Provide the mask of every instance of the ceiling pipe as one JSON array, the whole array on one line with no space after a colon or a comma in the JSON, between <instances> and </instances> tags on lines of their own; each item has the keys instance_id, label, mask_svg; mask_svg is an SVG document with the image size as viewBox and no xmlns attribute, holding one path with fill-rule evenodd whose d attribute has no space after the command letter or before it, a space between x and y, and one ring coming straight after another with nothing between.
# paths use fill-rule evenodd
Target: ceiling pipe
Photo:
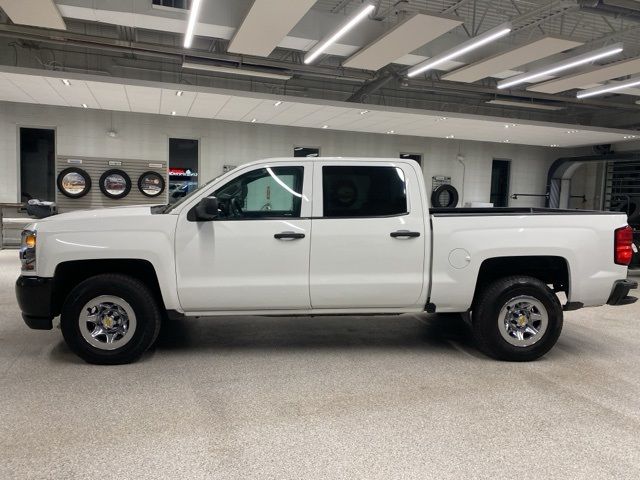
<instances>
[{"instance_id":1,"label":"ceiling pipe","mask_svg":"<svg viewBox=\"0 0 640 480\"><path fill-rule=\"evenodd\" d=\"M635 21L640 21L640 5L631 1L619 0L578 0L580 10L589 13L600 15L604 14L616 18L624 17L626 19L631 19Z\"/></svg>"}]
</instances>

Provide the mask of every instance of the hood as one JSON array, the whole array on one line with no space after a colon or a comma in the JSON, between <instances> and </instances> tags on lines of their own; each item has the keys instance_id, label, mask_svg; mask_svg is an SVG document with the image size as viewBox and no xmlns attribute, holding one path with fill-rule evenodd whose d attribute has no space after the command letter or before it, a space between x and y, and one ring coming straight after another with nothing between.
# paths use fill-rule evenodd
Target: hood
<instances>
[{"instance_id":1,"label":"hood","mask_svg":"<svg viewBox=\"0 0 640 480\"><path fill-rule=\"evenodd\" d=\"M34 221L29 227L37 229L39 225L45 225L49 226L56 223L64 223L90 221L94 221L97 219L101 221L108 219L117 217L121 218L133 216L140 216L151 215L151 211L152 205L134 205L132 206L116 207L88 210L81 210L55 215Z\"/></svg>"}]
</instances>

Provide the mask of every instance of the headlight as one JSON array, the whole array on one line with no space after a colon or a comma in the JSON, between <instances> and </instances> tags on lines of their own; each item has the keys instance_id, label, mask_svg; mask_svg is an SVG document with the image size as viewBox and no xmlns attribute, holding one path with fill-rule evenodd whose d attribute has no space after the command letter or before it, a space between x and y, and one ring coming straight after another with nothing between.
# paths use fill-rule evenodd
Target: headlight
<instances>
[{"instance_id":1,"label":"headlight","mask_svg":"<svg viewBox=\"0 0 640 480\"><path fill-rule=\"evenodd\" d=\"M34 271L36 267L36 252L37 236L35 231L29 230L23 230L21 237L21 246L19 255L22 265L22 271Z\"/></svg>"}]
</instances>

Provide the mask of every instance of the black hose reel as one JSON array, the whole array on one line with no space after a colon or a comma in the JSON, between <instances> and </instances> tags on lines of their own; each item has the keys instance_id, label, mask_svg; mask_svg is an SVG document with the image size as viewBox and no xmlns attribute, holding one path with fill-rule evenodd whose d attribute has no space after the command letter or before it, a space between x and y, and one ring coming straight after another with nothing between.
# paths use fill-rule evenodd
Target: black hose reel
<instances>
[{"instance_id":1,"label":"black hose reel","mask_svg":"<svg viewBox=\"0 0 640 480\"><path fill-rule=\"evenodd\" d=\"M431 197L431 203L434 208L455 208L457 205L459 200L459 196L458 192L456 188L449 184L443 184L433 189Z\"/></svg>"}]
</instances>

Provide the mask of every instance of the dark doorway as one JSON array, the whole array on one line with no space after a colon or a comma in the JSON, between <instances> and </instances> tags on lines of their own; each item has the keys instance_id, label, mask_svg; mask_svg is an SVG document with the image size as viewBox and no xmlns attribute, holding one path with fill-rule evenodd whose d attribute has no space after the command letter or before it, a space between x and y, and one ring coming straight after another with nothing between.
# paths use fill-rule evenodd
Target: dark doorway
<instances>
[{"instance_id":1,"label":"dark doorway","mask_svg":"<svg viewBox=\"0 0 640 480\"><path fill-rule=\"evenodd\" d=\"M20 187L21 201L25 202L31 199L50 201L55 201L55 131L52 129L20 128Z\"/></svg>"},{"instance_id":2,"label":"dark doorway","mask_svg":"<svg viewBox=\"0 0 640 480\"><path fill-rule=\"evenodd\" d=\"M421 154L409 153L401 153L399 158L406 159L410 159L415 161L420 165L422 165L422 156Z\"/></svg>"},{"instance_id":3,"label":"dark doorway","mask_svg":"<svg viewBox=\"0 0 640 480\"><path fill-rule=\"evenodd\" d=\"M492 167L490 201L494 207L507 207L508 205L509 182L510 178L510 160L495 160L494 158L492 165Z\"/></svg>"},{"instance_id":4,"label":"dark doorway","mask_svg":"<svg viewBox=\"0 0 640 480\"><path fill-rule=\"evenodd\" d=\"M199 141L196 139L191 139L169 138L169 200L171 204L197 188L198 184L198 175Z\"/></svg>"},{"instance_id":5,"label":"dark doorway","mask_svg":"<svg viewBox=\"0 0 640 480\"><path fill-rule=\"evenodd\" d=\"M296 146L298 147L294 147L294 157L298 158L299 157L318 157L319 155L320 149L315 147L308 147Z\"/></svg>"}]
</instances>

